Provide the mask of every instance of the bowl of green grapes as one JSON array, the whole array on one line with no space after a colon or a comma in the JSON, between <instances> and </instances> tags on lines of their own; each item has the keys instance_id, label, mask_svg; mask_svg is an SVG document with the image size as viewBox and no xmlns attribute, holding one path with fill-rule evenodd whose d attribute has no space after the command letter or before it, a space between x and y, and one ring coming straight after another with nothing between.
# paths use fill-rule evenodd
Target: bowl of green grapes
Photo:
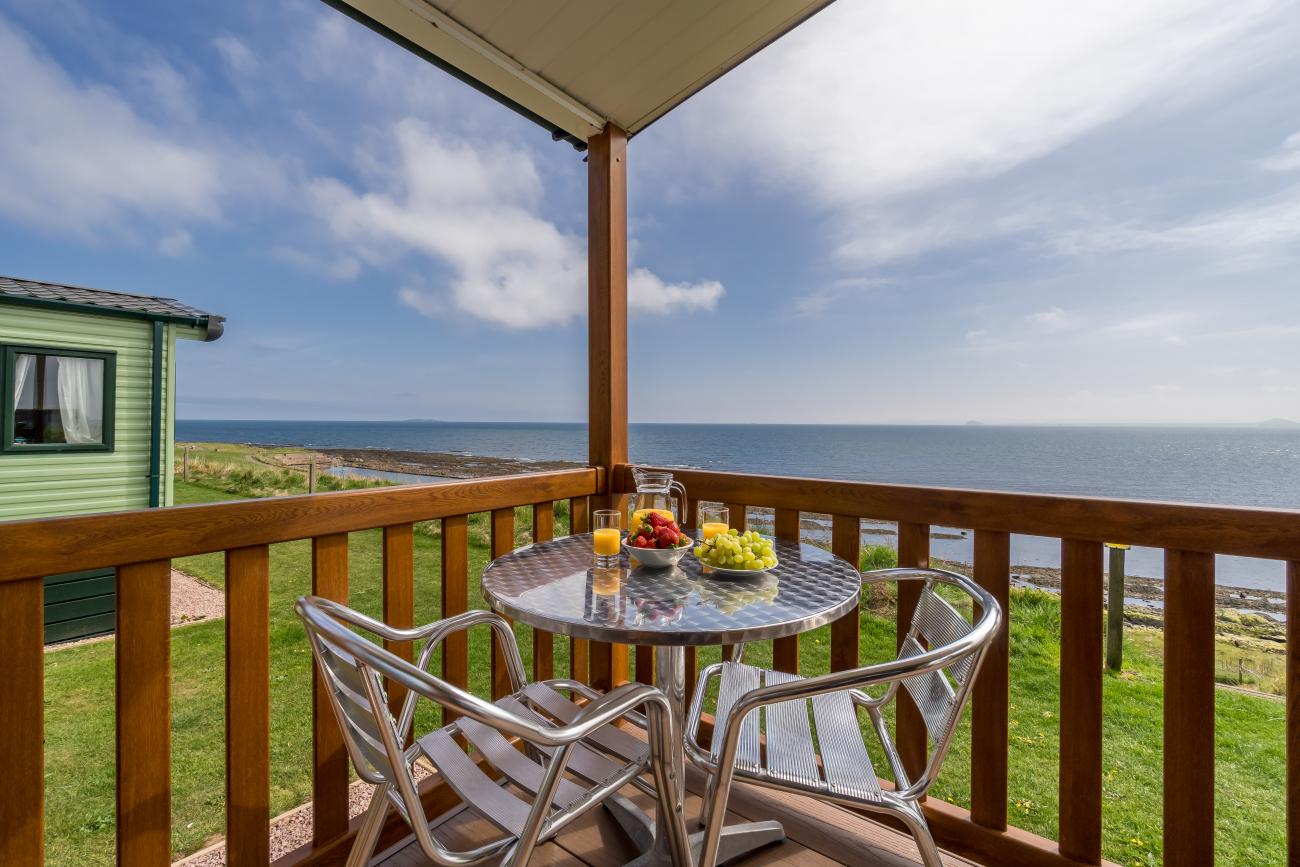
<instances>
[{"instance_id":1,"label":"bowl of green grapes","mask_svg":"<svg viewBox=\"0 0 1300 867\"><path fill-rule=\"evenodd\" d=\"M772 539L765 537L754 531L747 530L742 532L730 527L725 533L719 533L694 547L694 554L701 564L718 574L735 576L760 574L775 569L779 564Z\"/></svg>"}]
</instances>

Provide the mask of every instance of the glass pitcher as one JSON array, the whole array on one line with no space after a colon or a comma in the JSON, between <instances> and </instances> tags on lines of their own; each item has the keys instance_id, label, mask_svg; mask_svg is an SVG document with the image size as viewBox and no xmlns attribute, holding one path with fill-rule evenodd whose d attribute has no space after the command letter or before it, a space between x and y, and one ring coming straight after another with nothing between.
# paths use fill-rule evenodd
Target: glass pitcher
<instances>
[{"instance_id":1,"label":"glass pitcher","mask_svg":"<svg viewBox=\"0 0 1300 867\"><path fill-rule=\"evenodd\" d=\"M640 525L644 516L650 512L658 512L671 520L682 521L685 517L687 503L685 487L680 483L674 480L671 473L634 468L632 471L637 491L630 497L629 518L629 529L633 530Z\"/></svg>"}]
</instances>

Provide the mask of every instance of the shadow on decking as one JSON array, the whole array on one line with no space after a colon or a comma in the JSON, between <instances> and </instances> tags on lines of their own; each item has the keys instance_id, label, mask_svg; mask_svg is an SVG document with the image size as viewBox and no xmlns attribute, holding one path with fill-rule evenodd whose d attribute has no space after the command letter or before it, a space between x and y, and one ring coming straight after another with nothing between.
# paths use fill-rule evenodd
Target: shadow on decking
<instances>
[{"instance_id":1,"label":"shadow on decking","mask_svg":"<svg viewBox=\"0 0 1300 867\"><path fill-rule=\"evenodd\" d=\"M820 867L842 864L860 867L914 867L921 862L912 838L854 813L810 799L739 784L733 789L728 823L774 819L782 821L788 838L784 843L767 848L733 864L754 867L779 864ZM548 867L620 867L638 855L610 814L598 807L536 852L531 863ZM448 815L434 830L448 844L466 848L501 834L490 823L466 809ZM383 867L427 867L429 863L412 839L396 845L375 862ZM686 808L689 832L697 831L704 777L692 769L688 774L690 795ZM651 811L653 800L629 785L622 792L642 808ZM945 865L965 867L974 863L945 852Z\"/></svg>"}]
</instances>

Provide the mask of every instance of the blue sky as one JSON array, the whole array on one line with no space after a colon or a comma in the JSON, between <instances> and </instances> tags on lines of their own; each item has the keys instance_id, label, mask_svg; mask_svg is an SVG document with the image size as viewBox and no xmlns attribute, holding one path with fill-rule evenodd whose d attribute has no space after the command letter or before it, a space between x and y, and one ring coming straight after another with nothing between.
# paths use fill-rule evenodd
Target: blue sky
<instances>
[{"instance_id":1,"label":"blue sky","mask_svg":"<svg viewBox=\"0 0 1300 867\"><path fill-rule=\"evenodd\" d=\"M630 144L632 419L645 421L900 422L1237 422L1300 416L1300 12L1294 2L945 3L842 1L654 125ZM580 420L585 416L585 167L572 148L314 0L197 4L0 0L0 273L177 297L230 319L219 343L181 347L179 415L190 418L398 418Z\"/></svg>"}]
</instances>

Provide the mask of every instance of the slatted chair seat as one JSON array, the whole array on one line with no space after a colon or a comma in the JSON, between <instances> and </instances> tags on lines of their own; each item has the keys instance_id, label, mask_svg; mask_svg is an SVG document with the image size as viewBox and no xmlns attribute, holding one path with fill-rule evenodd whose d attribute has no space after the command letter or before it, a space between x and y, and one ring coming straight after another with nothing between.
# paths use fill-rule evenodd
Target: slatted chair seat
<instances>
[{"instance_id":1,"label":"slatted chair seat","mask_svg":"<svg viewBox=\"0 0 1300 867\"><path fill-rule=\"evenodd\" d=\"M712 772L703 819L706 826L699 867L714 866L729 787L733 778L892 814L903 820L916 839L926 867L941 867L940 858L918 802L935 779L983 656L999 627L1002 615L996 601L973 581L955 573L931 569L892 569L865 574L864 581L923 581L919 602L895 661L808 679L732 661L712 665L700 674L687 725L687 752L695 762ZM929 763L917 781L908 778L881 711L903 689L920 710L931 746ZM713 736L707 749L697 739L705 694L715 678L719 684ZM864 721L888 761L896 784L889 790L881 786L864 737ZM970 597L979 613L973 625L937 592L939 584L957 587Z\"/></svg>"}]
</instances>

